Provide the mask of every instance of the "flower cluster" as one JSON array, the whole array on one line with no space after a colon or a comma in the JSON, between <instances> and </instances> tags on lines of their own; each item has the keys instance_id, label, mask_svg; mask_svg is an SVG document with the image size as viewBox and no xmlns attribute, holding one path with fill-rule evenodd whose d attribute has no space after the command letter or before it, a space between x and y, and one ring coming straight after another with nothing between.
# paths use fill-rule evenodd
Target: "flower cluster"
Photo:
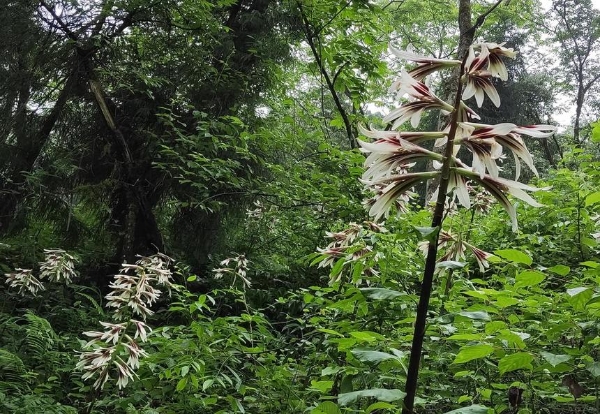
<instances>
[{"instance_id":1,"label":"flower cluster","mask_svg":"<svg viewBox=\"0 0 600 414\"><path fill-rule=\"evenodd\" d=\"M333 240L324 248L318 248L313 261L313 265L318 263L318 267L327 267L338 268L338 270L331 272L331 283L339 282L342 278L344 269L355 266L361 272L353 272L353 283L360 283L359 275L363 274L367 276L376 276L379 272L373 267L379 258L374 252L372 244L372 235L378 233L385 233L388 231L381 225L370 221L366 221L362 224L350 223L348 228L342 231L336 232L326 232L326 236ZM335 266L341 259L342 267Z\"/></svg>"},{"instance_id":2,"label":"flower cluster","mask_svg":"<svg viewBox=\"0 0 600 414\"><path fill-rule=\"evenodd\" d=\"M44 249L45 260L40 263L40 273L38 277L35 276L32 269L27 269L17 268L14 273L10 273L6 275L6 282L10 288L18 289L19 295L24 295L28 293L35 296L41 291L45 290L45 287L41 280L46 278L51 282L63 282L66 284L71 284L73 278L77 277L75 266L76 259L65 251L61 249Z\"/></svg>"},{"instance_id":3,"label":"flower cluster","mask_svg":"<svg viewBox=\"0 0 600 414\"><path fill-rule=\"evenodd\" d=\"M18 293L23 296L28 293L34 296L36 296L39 291L45 290L45 286L33 275L33 269L25 269L17 268L14 273L10 273L6 275L7 278L5 282L9 285L10 288L18 289Z\"/></svg>"},{"instance_id":4,"label":"flower cluster","mask_svg":"<svg viewBox=\"0 0 600 414\"><path fill-rule=\"evenodd\" d=\"M484 251L465 241L459 236L447 231L441 231L438 241L438 248L445 251L444 255L438 259L440 262L451 261L457 261L461 262L465 260L467 251L471 253L479 265L479 271L484 272L489 266L488 260L493 254ZM428 250L429 245L429 241L421 241L419 244L419 248L425 256Z\"/></svg>"},{"instance_id":5,"label":"flower cluster","mask_svg":"<svg viewBox=\"0 0 600 414\"><path fill-rule=\"evenodd\" d=\"M496 106L500 106L500 98L492 82L494 77L506 80L508 75L502 57L515 57L515 51L494 43L482 43L471 47L465 62L424 57L411 52L392 50L398 57L416 62L418 67L408 71L403 70L399 78L389 89L400 97L409 96L399 107L391 111L382 121L391 123L391 131L361 129L362 134L376 141L372 142L359 141L362 151L369 154L365 162L366 170L361 180L376 193L374 200L369 203L369 214L377 220L385 216L398 199L405 200L406 194L415 184L440 176L444 155L421 147L423 141L435 140L434 146L439 147L447 143L451 125L447 125L442 131L414 132L396 131L409 119L413 127L417 127L424 110L438 109L446 113L456 112L456 132L453 143L448 192L463 206L469 208L471 204L467 183L471 181L485 189L500 202L511 218L513 230L517 229L516 211L506 195L509 194L535 206L540 206L526 191L537 191L537 188L517 182L522 161L536 174L533 160L520 135L542 138L551 136L556 128L550 125L539 125L520 127L514 124L485 125L474 122L481 118L461 100L457 108L437 97L423 81L426 76L438 70L463 65L462 81L466 84L462 99L475 98L477 105L481 107L485 94ZM501 169L497 163L503 156L504 148L512 151L516 164L516 180L509 180L499 176ZM435 171L411 172L412 168L418 160L432 160ZM457 157L461 145L472 153L472 166L468 165Z\"/></svg>"},{"instance_id":6,"label":"flower cluster","mask_svg":"<svg viewBox=\"0 0 600 414\"><path fill-rule=\"evenodd\" d=\"M134 379L135 371L139 366L139 359L147 354L138 344L137 339L144 343L152 329L145 323L147 317L153 314L150 308L162 294L157 285L168 289L172 288L172 274L169 268L172 259L162 254L157 254L150 257L142 257L133 265L125 263L110 285L112 291L105 297L109 300L106 305L109 309L114 309L113 317L118 323L100 322L105 331L90 331L83 333L91 339L82 347L87 350L81 354L76 368L85 371L81 377L85 380L96 377L93 387L101 390L110 377L111 366L116 371L118 388L124 388L129 381ZM137 319L132 319L133 315L137 315Z\"/></svg>"},{"instance_id":7,"label":"flower cluster","mask_svg":"<svg viewBox=\"0 0 600 414\"><path fill-rule=\"evenodd\" d=\"M232 282L231 286L233 287L236 283L238 278L242 281L243 288L251 288L251 282L247 275L248 265L248 259L243 255L237 255L234 257L228 258L220 262L220 266L229 266L213 269L215 279L221 279L224 275L228 274L233 276ZM234 266L229 267L231 262Z\"/></svg>"},{"instance_id":8,"label":"flower cluster","mask_svg":"<svg viewBox=\"0 0 600 414\"><path fill-rule=\"evenodd\" d=\"M71 283L73 278L77 277L75 269L75 258L62 249L45 249L44 251L46 255L45 260L40 263L40 279L48 278L51 282L59 282L63 281L67 284Z\"/></svg>"}]
</instances>

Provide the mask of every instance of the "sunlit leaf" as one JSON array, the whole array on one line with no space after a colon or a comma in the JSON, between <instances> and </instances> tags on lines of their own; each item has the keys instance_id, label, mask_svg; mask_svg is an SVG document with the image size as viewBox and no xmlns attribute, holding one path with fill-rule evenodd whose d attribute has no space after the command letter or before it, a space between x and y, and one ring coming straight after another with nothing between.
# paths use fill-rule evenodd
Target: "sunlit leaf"
<instances>
[{"instance_id":1,"label":"sunlit leaf","mask_svg":"<svg viewBox=\"0 0 600 414\"><path fill-rule=\"evenodd\" d=\"M360 349L356 349L351 351L354 356L359 360L365 362L379 362L391 359L396 360L400 359L395 355L379 351L365 350Z\"/></svg>"},{"instance_id":2,"label":"sunlit leaf","mask_svg":"<svg viewBox=\"0 0 600 414\"><path fill-rule=\"evenodd\" d=\"M383 300L392 299L401 296L405 296L406 293L384 288L362 288L361 291L365 293L368 298L375 300Z\"/></svg>"},{"instance_id":3,"label":"sunlit leaf","mask_svg":"<svg viewBox=\"0 0 600 414\"><path fill-rule=\"evenodd\" d=\"M472 406L464 407L447 412L444 414L487 414L489 409L488 407L480 405L470 405Z\"/></svg>"},{"instance_id":4,"label":"sunlit leaf","mask_svg":"<svg viewBox=\"0 0 600 414\"><path fill-rule=\"evenodd\" d=\"M600 191L598 191L588 195L585 199L585 206L587 207L589 206L597 203L600 202Z\"/></svg>"},{"instance_id":5,"label":"sunlit leaf","mask_svg":"<svg viewBox=\"0 0 600 414\"><path fill-rule=\"evenodd\" d=\"M512 249L505 249L503 250L498 250L494 251L494 254L507 260L514 263L519 263L529 265L533 262L531 257L524 253L518 250Z\"/></svg>"},{"instance_id":6,"label":"sunlit leaf","mask_svg":"<svg viewBox=\"0 0 600 414\"><path fill-rule=\"evenodd\" d=\"M337 404L334 403L330 401L327 401L320 404L309 413L314 414L341 414L341 411Z\"/></svg>"},{"instance_id":7,"label":"sunlit leaf","mask_svg":"<svg viewBox=\"0 0 600 414\"><path fill-rule=\"evenodd\" d=\"M534 270L527 270L518 274L515 279L516 280L515 287L527 287L534 286L540 283L544 280L546 276L542 273L538 271Z\"/></svg>"},{"instance_id":8,"label":"sunlit leaf","mask_svg":"<svg viewBox=\"0 0 600 414\"><path fill-rule=\"evenodd\" d=\"M554 367L562 363L569 361L572 357L568 355L558 355L547 352L542 351L540 354L544 359Z\"/></svg>"},{"instance_id":9,"label":"sunlit leaf","mask_svg":"<svg viewBox=\"0 0 600 414\"><path fill-rule=\"evenodd\" d=\"M379 340L385 339L386 338L377 333L368 331L353 331L355 332L350 332L349 335L361 341L368 342L373 342Z\"/></svg>"},{"instance_id":10,"label":"sunlit leaf","mask_svg":"<svg viewBox=\"0 0 600 414\"><path fill-rule=\"evenodd\" d=\"M490 345L483 344L481 345L475 345L462 347L458 354L453 362L455 364L465 363L476 359L480 359L485 357L489 355L493 352L494 348Z\"/></svg>"},{"instance_id":11,"label":"sunlit leaf","mask_svg":"<svg viewBox=\"0 0 600 414\"><path fill-rule=\"evenodd\" d=\"M556 265L547 269L550 272L557 274L561 276L565 276L570 272L570 268L568 266L562 265Z\"/></svg>"},{"instance_id":12,"label":"sunlit leaf","mask_svg":"<svg viewBox=\"0 0 600 414\"><path fill-rule=\"evenodd\" d=\"M471 311L473 312L467 311L461 311L463 312L459 312L459 315L475 320L482 320L487 321L491 320L491 319L488 313L484 311Z\"/></svg>"},{"instance_id":13,"label":"sunlit leaf","mask_svg":"<svg viewBox=\"0 0 600 414\"><path fill-rule=\"evenodd\" d=\"M371 397L375 398L380 401L390 402L395 401L402 400L406 395L406 393L398 389L389 389L376 388L372 389L369 389L340 394L338 396L338 403L343 406L347 405L351 403L359 398L366 397Z\"/></svg>"},{"instance_id":14,"label":"sunlit leaf","mask_svg":"<svg viewBox=\"0 0 600 414\"><path fill-rule=\"evenodd\" d=\"M531 363L533 360L533 356L528 353L520 352L514 354L508 355L504 357L499 361L498 366L499 371L502 376L504 373L511 372L517 370L523 369L532 370L533 368Z\"/></svg>"}]
</instances>

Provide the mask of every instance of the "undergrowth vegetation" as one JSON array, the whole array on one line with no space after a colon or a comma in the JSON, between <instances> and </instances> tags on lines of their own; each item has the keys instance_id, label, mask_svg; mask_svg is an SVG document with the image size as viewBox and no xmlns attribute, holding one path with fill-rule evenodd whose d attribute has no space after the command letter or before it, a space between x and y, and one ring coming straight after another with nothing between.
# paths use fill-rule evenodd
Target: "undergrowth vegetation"
<instances>
[{"instance_id":1,"label":"undergrowth vegetation","mask_svg":"<svg viewBox=\"0 0 600 414\"><path fill-rule=\"evenodd\" d=\"M113 376L100 392L75 369L86 340L81 332L95 330L99 320L107 320L114 310L104 307L100 293L78 285L51 284L36 297L24 297L11 289L3 291L0 343L1 347L0 402L3 412L100 413L268 412L273 413L400 412L421 273L425 261L419 247L423 235L417 230L427 225L428 214L412 209L401 216L389 218L385 231L367 224L355 226L360 234L353 241L356 251L370 248L361 260L338 266L333 263L331 282L291 291L257 307L253 295L262 303L261 296L234 274L242 270L235 266L217 282L222 286L200 294L190 291L197 278L180 268L174 275L175 289L157 302L147 324L155 327L143 346L148 355L140 359L132 381L121 389ZM544 208L519 207L522 232L513 234L500 207L492 206L481 225L469 226L472 210L457 210L451 218L457 233L468 234L473 243L494 253L483 273L474 257L437 271L429 314L419 391L416 400L417 412L446 412L464 405L477 413L473 407L485 406L498 413L510 411L509 390L514 387L523 390L519 413L596 412L600 369L598 312L600 308L598 245L600 195L593 184L599 182L600 164L575 150L565 162L578 164L576 171L560 167L539 185L552 184L552 189L539 194ZM259 276L249 260L244 276L250 281Z\"/></svg>"}]
</instances>

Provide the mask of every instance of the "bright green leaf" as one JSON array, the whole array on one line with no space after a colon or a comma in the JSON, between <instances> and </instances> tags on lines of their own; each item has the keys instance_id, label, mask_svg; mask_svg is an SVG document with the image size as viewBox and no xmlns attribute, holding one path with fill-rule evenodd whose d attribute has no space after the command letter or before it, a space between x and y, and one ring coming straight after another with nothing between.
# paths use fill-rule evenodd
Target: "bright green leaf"
<instances>
[{"instance_id":1,"label":"bright green leaf","mask_svg":"<svg viewBox=\"0 0 600 414\"><path fill-rule=\"evenodd\" d=\"M499 361L498 366L499 371L502 376L505 373L514 371L522 369L532 370L533 368L531 362L533 361L533 357L530 353L520 352L514 354L508 355L504 357Z\"/></svg>"},{"instance_id":2,"label":"bright green leaf","mask_svg":"<svg viewBox=\"0 0 600 414\"><path fill-rule=\"evenodd\" d=\"M392 404L390 404L386 402L380 402L382 401L371 404L365 411L366 414L369 414L377 410L381 410L392 409L396 408L396 406Z\"/></svg>"},{"instance_id":3,"label":"bright green leaf","mask_svg":"<svg viewBox=\"0 0 600 414\"><path fill-rule=\"evenodd\" d=\"M570 268L568 266L562 265L556 265L547 269L550 272L557 274L561 276L565 276L570 272Z\"/></svg>"},{"instance_id":4,"label":"bright green leaf","mask_svg":"<svg viewBox=\"0 0 600 414\"><path fill-rule=\"evenodd\" d=\"M512 249L505 249L503 250L498 250L493 253L498 256L511 262L515 263L519 263L529 265L533 262L531 257L524 253L518 250Z\"/></svg>"},{"instance_id":5,"label":"bright green leaf","mask_svg":"<svg viewBox=\"0 0 600 414\"><path fill-rule=\"evenodd\" d=\"M334 403L330 401L327 401L320 404L315 408L311 410L311 414L341 414L341 411L337 404Z\"/></svg>"},{"instance_id":6,"label":"bright green leaf","mask_svg":"<svg viewBox=\"0 0 600 414\"><path fill-rule=\"evenodd\" d=\"M586 305L593 295L593 290L586 287L579 287L575 288L569 289L568 288L567 293L570 297L568 298L569 302L575 310L583 311Z\"/></svg>"},{"instance_id":7,"label":"bright green leaf","mask_svg":"<svg viewBox=\"0 0 600 414\"><path fill-rule=\"evenodd\" d=\"M587 207L589 206L597 203L600 202L600 191L598 191L588 195L585 199L585 206Z\"/></svg>"},{"instance_id":8,"label":"bright green leaf","mask_svg":"<svg viewBox=\"0 0 600 414\"><path fill-rule=\"evenodd\" d=\"M445 339L450 340L455 340L459 341L462 340L471 341L480 340L482 339L482 335L478 334L456 334L451 336Z\"/></svg>"},{"instance_id":9,"label":"bright green leaf","mask_svg":"<svg viewBox=\"0 0 600 414\"><path fill-rule=\"evenodd\" d=\"M377 333L368 331L355 331L349 333L350 336L364 342L373 342L379 340L385 339L386 338Z\"/></svg>"},{"instance_id":10,"label":"bright green leaf","mask_svg":"<svg viewBox=\"0 0 600 414\"><path fill-rule=\"evenodd\" d=\"M534 286L540 283L544 280L546 276L542 273L538 271L534 270L527 270L520 273L516 276L516 280L515 287L527 287Z\"/></svg>"},{"instance_id":11,"label":"bright green leaf","mask_svg":"<svg viewBox=\"0 0 600 414\"><path fill-rule=\"evenodd\" d=\"M334 381L329 380L321 381L312 380L311 383L311 387L309 387L313 390L319 391L321 393L326 393L333 388Z\"/></svg>"},{"instance_id":12,"label":"bright green leaf","mask_svg":"<svg viewBox=\"0 0 600 414\"><path fill-rule=\"evenodd\" d=\"M482 345L463 346L452 363L456 364L465 363L476 359L480 359L485 357L489 355L493 352L494 348L490 345L484 344L480 344Z\"/></svg>"}]
</instances>

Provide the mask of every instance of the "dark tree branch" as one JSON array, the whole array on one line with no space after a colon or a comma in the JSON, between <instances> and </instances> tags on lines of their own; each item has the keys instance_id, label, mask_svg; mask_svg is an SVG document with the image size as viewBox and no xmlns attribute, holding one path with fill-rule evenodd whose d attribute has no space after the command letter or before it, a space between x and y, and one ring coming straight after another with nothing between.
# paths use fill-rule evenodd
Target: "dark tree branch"
<instances>
[{"instance_id":1,"label":"dark tree branch","mask_svg":"<svg viewBox=\"0 0 600 414\"><path fill-rule=\"evenodd\" d=\"M311 29L309 20L304 12L303 6L300 1L296 1L303 21L306 38L316 62L322 75L325 80L327 87L342 118L345 127L348 140L352 149L357 147L356 140L353 135L351 123L344 107L335 89L334 83L333 83L317 49L314 40L314 35Z\"/></svg>"}]
</instances>

